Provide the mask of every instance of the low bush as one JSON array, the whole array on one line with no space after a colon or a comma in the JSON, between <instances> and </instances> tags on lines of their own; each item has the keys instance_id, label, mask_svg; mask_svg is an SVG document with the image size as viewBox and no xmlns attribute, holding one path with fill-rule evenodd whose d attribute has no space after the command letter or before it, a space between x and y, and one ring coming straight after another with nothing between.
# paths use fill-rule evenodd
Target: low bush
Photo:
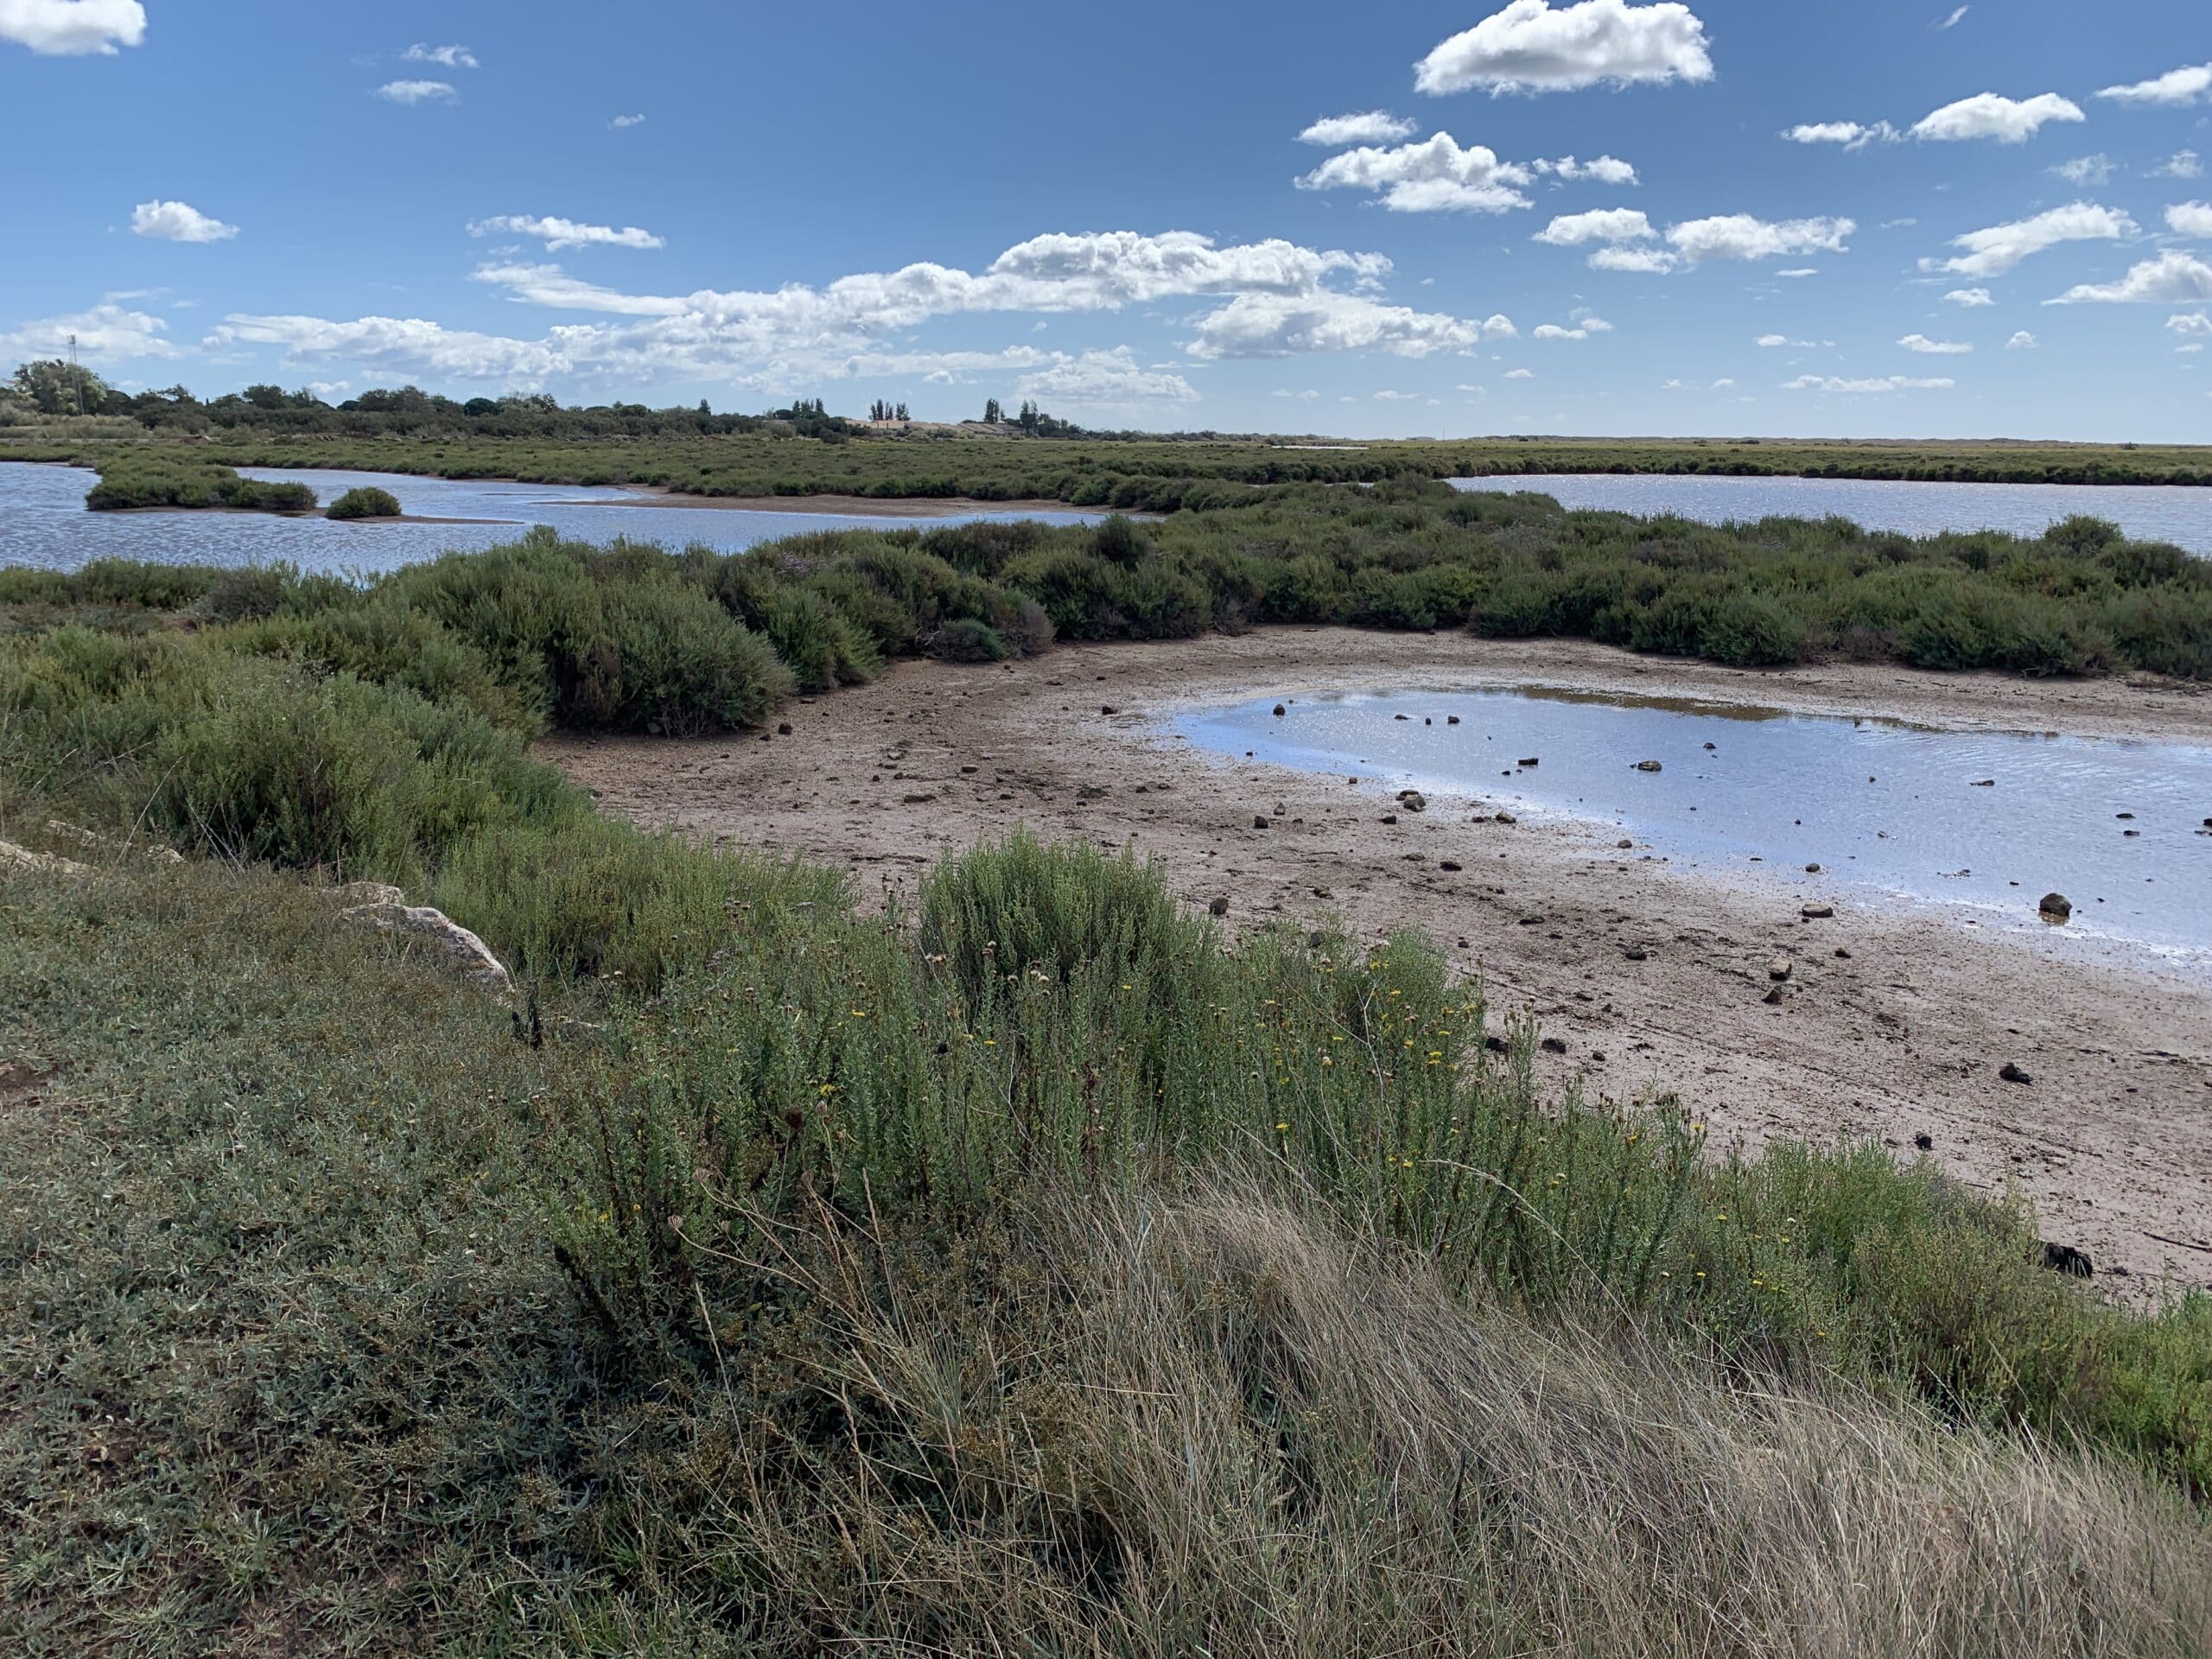
<instances>
[{"instance_id":1,"label":"low bush","mask_svg":"<svg viewBox=\"0 0 2212 1659\"><path fill-rule=\"evenodd\" d=\"M356 486L343 493L327 508L326 516L334 520L400 518L403 510L397 498L387 490L375 486Z\"/></svg>"}]
</instances>

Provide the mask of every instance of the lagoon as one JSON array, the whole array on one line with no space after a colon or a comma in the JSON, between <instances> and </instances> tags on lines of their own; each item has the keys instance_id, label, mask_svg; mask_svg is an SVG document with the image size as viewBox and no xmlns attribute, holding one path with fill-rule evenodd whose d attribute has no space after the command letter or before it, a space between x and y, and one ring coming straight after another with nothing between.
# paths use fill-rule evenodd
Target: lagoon
<instances>
[{"instance_id":1,"label":"lagoon","mask_svg":"<svg viewBox=\"0 0 2212 1659\"><path fill-rule=\"evenodd\" d=\"M1529 687L1515 690L1395 690L1285 698L1280 717L1273 697L1181 715L1170 731L1215 755L1354 778L1382 796L1408 787L1427 792L1432 814L1496 813L1600 828L1605 846L1625 836L1641 850L1718 875L1785 879L1808 896L1936 904L1982 925L2050 932L2202 978L2212 971L2212 747L1986 731L1955 731L1696 701L1606 696ZM2039 899L2055 890L2072 900L2073 918L2064 930L2048 929L2037 916Z\"/></svg>"},{"instance_id":2,"label":"lagoon","mask_svg":"<svg viewBox=\"0 0 2212 1659\"><path fill-rule=\"evenodd\" d=\"M204 510L88 512L83 501L96 476L87 469L56 465L0 463L0 564L68 572L100 558L229 567L287 560L307 571L381 573L454 550L476 550L513 541L534 524L550 524L564 537L603 543L622 537L677 548L696 541L724 552L810 531L1027 518L1058 524L1084 523L1099 515L1085 512L982 512L925 518L874 514L644 505L637 491L617 487L440 478L318 469L241 468L245 477L306 483L325 505L355 486L389 489L414 518L484 521L456 523L357 523L315 518Z\"/></svg>"},{"instance_id":3,"label":"lagoon","mask_svg":"<svg viewBox=\"0 0 2212 1659\"><path fill-rule=\"evenodd\" d=\"M1753 522L1767 517L1846 518L1866 529L1923 537L1949 531L1997 530L2033 537L2068 516L2084 514L2111 520L2133 539L2172 543L2200 555L2212 556L2212 488L2182 486L2093 486L1655 474L1566 474L1452 479L1453 487L1470 492L1530 492L1549 495L1571 510L1592 509L1646 516L1672 514L1706 523Z\"/></svg>"}]
</instances>

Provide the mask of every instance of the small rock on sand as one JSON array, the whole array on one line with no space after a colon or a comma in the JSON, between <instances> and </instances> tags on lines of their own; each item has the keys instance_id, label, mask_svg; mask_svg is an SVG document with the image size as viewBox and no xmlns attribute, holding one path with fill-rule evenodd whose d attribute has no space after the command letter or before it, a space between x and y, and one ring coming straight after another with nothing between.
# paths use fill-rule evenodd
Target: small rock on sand
<instances>
[{"instance_id":1,"label":"small rock on sand","mask_svg":"<svg viewBox=\"0 0 2212 1659\"><path fill-rule=\"evenodd\" d=\"M1807 920L1834 918L1834 906L1825 903L1811 903L1801 906L1801 916Z\"/></svg>"},{"instance_id":2,"label":"small rock on sand","mask_svg":"<svg viewBox=\"0 0 2212 1659\"><path fill-rule=\"evenodd\" d=\"M2016 1063L2008 1061L2000 1067L1999 1075L2002 1080L2018 1084L2027 1084L2032 1081L2031 1075Z\"/></svg>"},{"instance_id":3,"label":"small rock on sand","mask_svg":"<svg viewBox=\"0 0 2212 1659\"><path fill-rule=\"evenodd\" d=\"M1649 773L1657 773L1662 770L1662 763L1655 760L1644 760L1635 764L1634 769Z\"/></svg>"},{"instance_id":4,"label":"small rock on sand","mask_svg":"<svg viewBox=\"0 0 2212 1659\"><path fill-rule=\"evenodd\" d=\"M1776 982L1786 981L1790 977L1794 966L1788 957L1777 957L1769 963L1768 970L1770 979Z\"/></svg>"},{"instance_id":5,"label":"small rock on sand","mask_svg":"<svg viewBox=\"0 0 2212 1659\"><path fill-rule=\"evenodd\" d=\"M2039 914L2047 921L2063 923L2070 917L2073 906L2063 894L2055 892L2045 893L2037 905Z\"/></svg>"}]
</instances>

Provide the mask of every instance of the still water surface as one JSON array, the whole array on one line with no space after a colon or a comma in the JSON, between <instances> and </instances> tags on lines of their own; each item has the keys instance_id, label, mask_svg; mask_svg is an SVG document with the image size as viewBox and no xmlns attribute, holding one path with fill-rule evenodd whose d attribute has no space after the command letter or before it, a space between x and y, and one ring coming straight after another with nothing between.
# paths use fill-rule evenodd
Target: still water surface
<instances>
[{"instance_id":1,"label":"still water surface","mask_svg":"<svg viewBox=\"0 0 2212 1659\"><path fill-rule=\"evenodd\" d=\"M1170 728L1203 750L1441 797L1475 798L1483 810L1598 823L1677 862L1719 872L1787 878L1799 890L1841 897L1888 895L1949 906L1984 925L2038 929L2037 900L2054 889L2073 900L2074 919L2061 937L2098 941L2193 977L2212 976L2212 747L1956 731L1713 704L1519 690L1395 691L1300 697L1275 718L1273 697L1179 717ZM1458 817L1465 806L1437 798L1431 812Z\"/></svg>"},{"instance_id":2,"label":"still water surface","mask_svg":"<svg viewBox=\"0 0 2212 1659\"><path fill-rule=\"evenodd\" d=\"M1644 516L1669 513L1706 523L1753 522L1769 516L1844 517L1867 529L1919 536L1992 529L2037 537L2051 524L2077 513L2113 520L2134 539L2169 542L2199 554L2212 555L2212 488L2182 486L2088 486L1687 475L1587 474L1451 480L1463 492L1533 492L1550 495L1567 508L1614 511Z\"/></svg>"},{"instance_id":3,"label":"still water surface","mask_svg":"<svg viewBox=\"0 0 2212 1659\"><path fill-rule=\"evenodd\" d=\"M696 541L730 552L765 541L814 531L1029 518L1058 524L1082 523L1098 515L1083 512L989 512L932 518L638 505L636 492L611 487L451 480L325 470L243 468L250 478L305 482L325 506L352 486L373 485L392 492L407 514L423 518L489 520L480 524L363 524L258 513L187 512L88 512L82 503L96 476L88 470L56 466L0 463L0 563L68 571L99 557L231 566L285 559L311 571L383 572L450 550L474 550L513 541L532 524L550 524L563 536L602 543L621 537L678 548Z\"/></svg>"}]
</instances>

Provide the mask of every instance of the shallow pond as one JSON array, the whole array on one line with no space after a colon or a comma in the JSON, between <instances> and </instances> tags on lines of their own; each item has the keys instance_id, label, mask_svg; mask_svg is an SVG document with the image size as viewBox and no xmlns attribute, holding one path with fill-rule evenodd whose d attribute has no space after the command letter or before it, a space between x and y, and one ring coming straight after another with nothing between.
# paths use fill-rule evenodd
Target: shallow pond
<instances>
[{"instance_id":1,"label":"shallow pond","mask_svg":"<svg viewBox=\"0 0 2212 1659\"><path fill-rule=\"evenodd\" d=\"M2090 486L1689 475L1586 474L1455 479L1453 487L1470 492L1534 492L1552 496L1569 509L1596 509L1648 516L1669 513L1706 523L1753 522L1766 517L1845 518L1866 528L1919 536L1992 529L2033 537L2067 516L2083 514L2111 520L2134 539L2169 542L2200 554L2212 555L2212 488L2181 486Z\"/></svg>"},{"instance_id":2,"label":"shallow pond","mask_svg":"<svg viewBox=\"0 0 2212 1659\"><path fill-rule=\"evenodd\" d=\"M2105 940L2196 976L2212 969L2212 747L2000 733L1967 733L1685 702L1522 690L1399 691L1298 697L1276 718L1274 697L1179 717L1170 729L1204 751L1361 780L1386 792L1408 786L1534 817L1592 822L1677 863L1739 875L1768 874L1808 892L1894 895L1948 906L1983 924L2038 929L2037 900L2055 889L2075 906L2064 937ZM1433 798L1430 811L1453 816L1455 802Z\"/></svg>"},{"instance_id":3,"label":"shallow pond","mask_svg":"<svg viewBox=\"0 0 2212 1659\"><path fill-rule=\"evenodd\" d=\"M327 470L242 468L247 477L306 483L325 505L355 486L378 486L396 494L405 513L419 518L492 521L485 523L353 523L315 518L200 511L89 512L82 504L96 477L88 470L57 466L0 462L0 564L69 571L100 557L230 566L284 559L311 571L383 572L451 550L474 550L512 541L531 524L548 524L565 537L602 543L620 537L678 548L696 541L726 552L795 534L847 528L926 527L977 519L1035 518L1055 524L1083 523L1098 515L1073 511L982 512L940 518L640 505L636 492L613 487L453 480Z\"/></svg>"}]
</instances>

